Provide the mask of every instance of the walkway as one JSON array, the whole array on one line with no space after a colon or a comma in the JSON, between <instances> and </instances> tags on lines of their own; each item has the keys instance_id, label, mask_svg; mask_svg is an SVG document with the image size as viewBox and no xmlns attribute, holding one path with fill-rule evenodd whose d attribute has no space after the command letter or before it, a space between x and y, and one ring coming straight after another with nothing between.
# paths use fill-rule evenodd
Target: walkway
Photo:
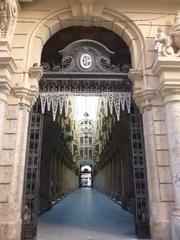
<instances>
[{"instance_id":1,"label":"walkway","mask_svg":"<svg viewBox=\"0 0 180 240\"><path fill-rule=\"evenodd\" d=\"M136 239L134 235L134 223L133 216L126 211L122 210L117 204L107 198L103 195L92 189L84 188L85 189L80 189L70 195L58 204L54 206L52 210L43 214L39 219L38 230L38 240L90 240L88 239L97 240L129 240Z\"/></svg>"}]
</instances>

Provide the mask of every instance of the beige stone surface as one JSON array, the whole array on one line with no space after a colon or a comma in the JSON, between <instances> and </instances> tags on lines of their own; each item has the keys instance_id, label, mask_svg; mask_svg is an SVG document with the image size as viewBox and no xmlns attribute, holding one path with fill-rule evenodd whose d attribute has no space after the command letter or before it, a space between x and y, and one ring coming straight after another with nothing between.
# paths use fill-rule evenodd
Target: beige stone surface
<instances>
[{"instance_id":1,"label":"beige stone surface","mask_svg":"<svg viewBox=\"0 0 180 240\"><path fill-rule=\"evenodd\" d=\"M11 119L7 120L4 129L5 127L4 132L4 133L9 134L15 134L17 131L17 125L18 123L16 119Z\"/></svg>"},{"instance_id":2,"label":"beige stone surface","mask_svg":"<svg viewBox=\"0 0 180 240\"><path fill-rule=\"evenodd\" d=\"M0 203L4 203L8 201L9 191L9 185L7 184L0 184L0 193L1 191L0 198ZM7 209L6 210L7 212Z\"/></svg>"},{"instance_id":3,"label":"beige stone surface","mask_svg":"<svg viewBox=\"0 0 180 240\"><path fill-rule=\"evenodd\" d=\"M153 111L153 120L160 120L158 121L162 120L163 121L165 119L164 112L163 108L161 106L157 107L159 106L155 107L154 107L152 111Z\"/></svg>"},{"instance_id":4,"label":"beige stone surface","mask_svg":"<svg viewBox=\"0 0 180 240\"><path fill-rule=\"evenodd\" d=\"M169 154L168 150L158 150L157 153L157 162L159 166L169 166L170 165Z\"/></svg>"},{"instance_id":5,"label":"beige stone surface","mask_svg":"<svg viewBox=\"0 0 180 240\"><path fill-rule=\"evenodd\" d=\"M155 134L160 135L166 135L167 134L166 125L165 121L154 121L154 130Z\"/></svg>"},{"instance_id":6,"label":"beige stone surface","mask_svg":"<svg viewBox=\"0 0 180 240\"><path fill-rule=\"evenodd\" d=\"M2 166L6 166L10 165L9 166L13 165L15 153L15 150L6 149L2 149L0 153L1 165Z\"/></svg>"},{"instance_id":7,"label":"beige stone surface","mask_svg":"<svg viewBox=\"0 0 180 240\"><path fill-rule=\"evenodd\" d=\"M10 166L0 166L0 185L1 183L3 184L7 184L11 182L12 172L12 167Z\"/></svg>"},{"instance_id":8,"label":"beige stone surface","mask_svg":"<svg viewBox=\"0 0 180 240\"><path fill-rule=\"evenodd\" d=\"M160 184L161 200L164 201L174 201L174 196L173 191L172 184Z\"/></svg>"},{"instance_id":9,"label":"beige stone surface","mask_svg":"<svg viewBox=\"0 0 180 240\"><path fill-rule=\"evenodd\" d=\"M160 183L172 183L172 179L171 170L170 166L166 167L165 166L157 168L159 169L159 175Z\"/></svg>"}]
</instances>

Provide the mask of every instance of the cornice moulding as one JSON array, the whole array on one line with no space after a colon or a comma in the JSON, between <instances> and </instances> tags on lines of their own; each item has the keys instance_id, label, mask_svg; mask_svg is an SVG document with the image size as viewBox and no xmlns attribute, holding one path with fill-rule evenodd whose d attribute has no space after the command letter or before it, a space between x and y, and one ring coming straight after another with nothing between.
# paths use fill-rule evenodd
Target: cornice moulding
<instances>
[{"instance_id":1,"label":"cornice moulding","mask_svg":"<svg viewBox=\"0 0 180 240\"><path fill-rule=\"evenodd\" d=\"M159 77L160 81L160 87L159 89L164 99L164 103L175 101L180 101L180 59L176 57L159 57L154 65L153 70L154 73Z\"/></svg>"},{"instance_id":2,"label":"cornice moulding","mask_svg":"<svg viewBox=\"0 0 180 240\"><path fill-rule=\"evenodd\" d=\"M6 56L8 57L3 57L1 58L0 56L0 63L1 69L5 68L3 69L7 70L7 68L12 75L13 72L14 74L17 69L17 67L12 57L10 57Z\"/></svg>"},{"instance_id":3,"label":"cornice moulding","mask_svg":"<svg viewBox=\"0 0 180 240\"><path fill-rule=\"evenodd\" d=\"M169 71L174 72L172 71L180 72L180 58L174 57L158 57L155 63L154 62L153 71L154 73L159 76L166 71L166 72Z\"/></svg>"},{"instance_id":4,"label":"cornice moulding","mask_svg":"<svg viewBox=\"0 0 180 240\"><path fill-rule=\"evenodd\" d=\"M19 104L22 110L24 110L26 107L28 110L29 111L32 106L35 102L38 96L38 92L36 91L34 91L30 88L20 87L16 87L14 88L13 89L14 94L19 100Z\"/></svg>"}]
</instances>

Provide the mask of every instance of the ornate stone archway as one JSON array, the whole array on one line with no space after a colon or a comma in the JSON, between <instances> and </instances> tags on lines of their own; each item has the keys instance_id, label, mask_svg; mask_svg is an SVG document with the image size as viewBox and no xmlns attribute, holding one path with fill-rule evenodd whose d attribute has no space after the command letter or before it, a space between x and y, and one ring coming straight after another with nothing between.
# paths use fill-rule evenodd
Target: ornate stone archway
<instances>
[{"instance_id":1,"label":"ornate stone archway","mask_svg":"<svg viewBox=\"0 0 180 240\"><path fill-rule=\"evenodd\" d=\"M174 192L176 207L172 224L173 232L176 233L179 216L178 182L179 154L173 150L179 148L179 144L176 140L179 135L179 127L176 123L174 132L172 124L178 119L179 99L179 64L179 56L159 56L154 67L154 74L151 68L147 70L145 62L149 50L143 51L145 32L139 30L132 19L124 14L120 13L120 7L117 3L117 9L114 4L111 11L106 5L105 1L82 1L71 1L60 10L54 10L50 13L43 11L41 19L33 22L31 27L27 31L23 29L24 36L28 36L24 41L23 50L13 51L13 55L11 55L12 48L17 49L23 49L17 45L20 21L15 29L15 25L11 25L13 31L7 31L9 24L7 15L4 15L6 36L0 39L1 49L1 68L0 72L1 76L0 83L0 107L1 117L0 124L1 128L0 133L1 153L0 157L1 163L1 169L0 176L1 180L0 215L0 236L3 240L16 239L20 240L21 224L21 215L22 189L24 177L25 154L29 111L36 99L38 94L38 81L41 76L43 70L39 67L32 67L33 63L40 63L40 55L43 45L51 35L61 29L74 24L81 25L91 25L102 26L108 28L122 36L131 50L133 66L134 70L130 70L130 77L134 85L134 98L142 112L143 116L148 178L150 205L150 219L152 236L156 239L177 239L175 234L171 237L170 232L170 225L171 213L174 207ZM4 1L1 4L3 5L2 12L4 13L11 8L5 8L6 4L17 4L21 15L21 11L16 1ZM14 29L15 33L13 38L14 42L10 41L8 34L12 36ZM173 109L171 116L168 114L169 110ZM39 50L33 53L34 48ZM23 42L23 36L19 41ZM56 9L60 9L59 5ZM22 9L22 16L24 13Z\"/></svg>"}]
</instances>

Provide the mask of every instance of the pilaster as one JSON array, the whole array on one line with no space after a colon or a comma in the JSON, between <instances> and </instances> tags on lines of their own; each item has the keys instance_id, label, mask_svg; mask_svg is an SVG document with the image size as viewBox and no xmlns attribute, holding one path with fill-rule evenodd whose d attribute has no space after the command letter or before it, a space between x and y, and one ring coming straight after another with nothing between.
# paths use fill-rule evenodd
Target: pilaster
<instances>
[{"instance_id":1,"label":"pilaster","mask_svg":"<svg viewBox=\"0 0 180 240\"><path fill-rule=\"evenodd\" d=\"M145 152L147 168L148 189L149 193L150 222L151 227L151 231L153 239L163 239L170 240L170 215L174 201L172 187L172 179L169 158L167 129L166 127L164 106L163 103L163 99L158 88L159 84L160 83L156 84L156 88L150 85L146 86L143 75L140 71L131 70L129 76L133 84L133 98L141 113L142 113L144 133L145 148ZM159 81L158 77L156 81Z\"/></svg>"},{"instance_id":2,"label":"pilaster","mask_svg":"<svg viewBox=\"0 0 180 240\"><path fill-rule=\"evenodd\" d=\"M12 85L12 76L16 68L15 64L10 54L10 47L8 43L4 41L2 42L0 42L0 117L1 115L0 122L0 151L1 149L1 141L3 130L4 118L5 116L7 99L11 91Z\"/></svg>"},{"instance_id":3,"label":"pilaster","mask_svg":"<svg viewBox=\"0 0 180 240\"><path fill-rule=\"evenodd\" d=\"M180 175L180 140L179 142L180 136L180 68L179 70L180 62L180 57L169 56L167 57L159 57L154 65L154 70L155 74L159 77L160 83L160 91L162 96L163 96L165 108L165 119L167 128L168 136L169 160L170 158L171 169L173 181L174 196L175 196L174 210L172 212L171 228L172 236L172 240L177 240L180 235Z\"/></svg>"},{"instance_id":4,"label":"pilaster","mask_svg":"<svg viewBox=\"0 0 180 240\"><path fill-rule=\"evenodd\" d=\"M0 235L3 240L20 239L21 229L21 219L22 199L23 193L24 171L26 155L26 149L29 115L29 111L33 104L37 98L37 88L35 92L32 82L35 81L29 74L29 85L20 87L14 85L13 79L16 74L13 67L14 65L12 60L10 57L6 57L2 64L3 67L1 72L1 86L3 86L0 92L3 92L3 101L0 101L0 105L6 102L6 109L3 108L4 116L2 137L3 141L1 145L0 164L0 187L1 191L0 204ZM38 79L36 79L37 85L38 87Z\"/></svg>"}]
</instances>

